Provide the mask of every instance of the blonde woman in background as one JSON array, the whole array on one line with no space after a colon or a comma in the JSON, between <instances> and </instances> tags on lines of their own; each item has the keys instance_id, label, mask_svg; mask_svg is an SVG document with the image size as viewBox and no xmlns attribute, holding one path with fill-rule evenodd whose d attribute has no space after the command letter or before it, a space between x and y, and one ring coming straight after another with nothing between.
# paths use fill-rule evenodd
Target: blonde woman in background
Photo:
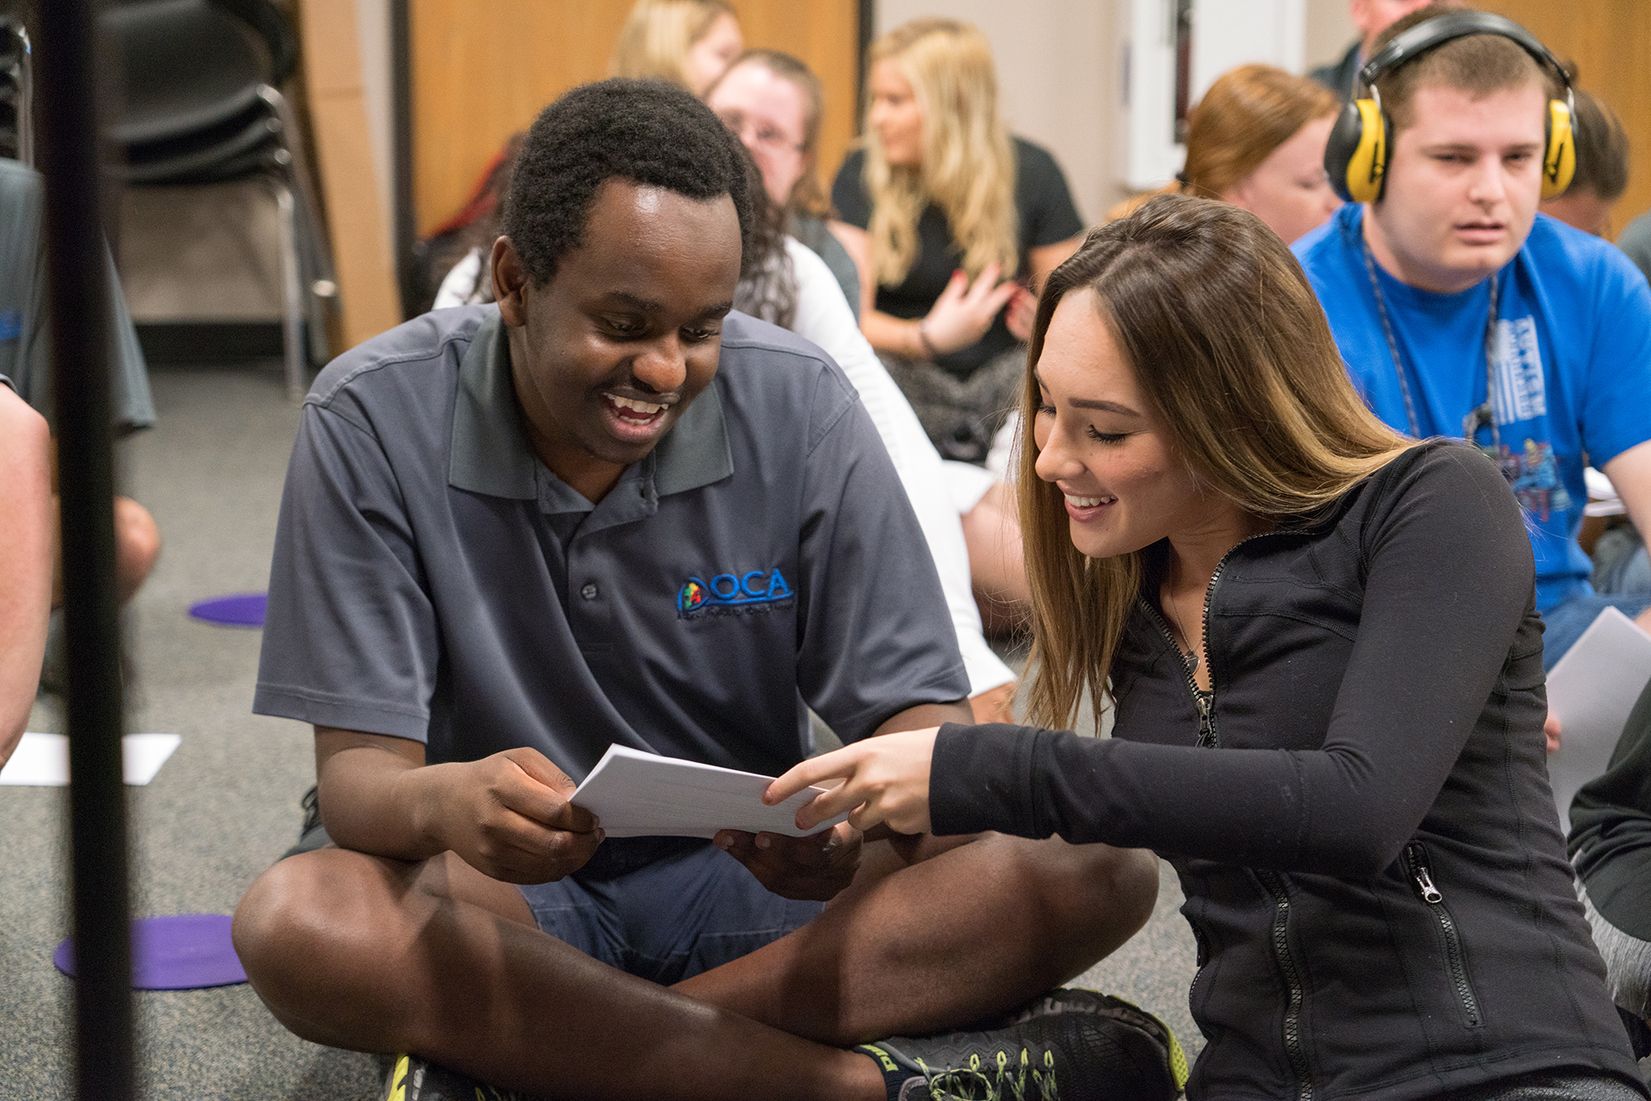
<instances>
[{"instance_id":1,"label":"blonde woman in background","mask_svg":"<svg viewBox=\"0 0 1651 1101\"><path fill-rule=\"evenodd\" d=\"M988 625L1001 630L1021 623L1028 597L1012 500L1001 480L981 468L1014 401L1037 286L1079 244L1082 226L1063 175L1048 151L1010 135L998 112L996 75L988 42L978 28L950 19L921 19L904 24L873 42L869 52L868 105L863 145L846 159L833 184L832 203L849 227L843 236L860 269L862 330L910 401L953 476L954 503L963 516L975 584Z\"/></svg>"},{"instance_id":2,"label":"blonde woman in background","mask_svg":"<svg viewBox=\"0 0 1651 1101\"><path fill-rule=\"evenodd\" d=\"M1225 201L1252 212L1288 244L1327 221L1341 203L1331 188L1323 166L1324 150L1340 104L1332 93L1316 82L1268 65L1252 64L1232 69L1215 80L1188 117L1185 167L1168 190ZM1139 196L1109 211L1109 220L1127 215L1151 196Z\"/></svg>"},{"instance_id":3,"label":"blonde woman in background","mask_svg":"<svg viewBox=\"0 0 1651 1101\"><path fill-rule=\"evenodd\" d=\"M745 46L738 18L732 6L722 0L638 0L621 30L610 66L611 75L644 79L663 79L682 86L700 98Z\"/></svg>"}]
</instances>

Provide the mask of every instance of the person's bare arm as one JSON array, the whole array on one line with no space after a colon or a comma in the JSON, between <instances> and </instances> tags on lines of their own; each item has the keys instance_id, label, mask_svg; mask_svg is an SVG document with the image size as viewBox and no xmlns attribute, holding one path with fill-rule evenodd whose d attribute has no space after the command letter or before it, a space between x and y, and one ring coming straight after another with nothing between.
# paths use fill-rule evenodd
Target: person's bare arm
<instances>
[{"instance_id":1,"label":"person's bare arm","mask_svg":"<svg viewBox=\"0 0 1651 1101\"><path fill-rule=\"evenodd\" d=\"M956 272L923 319L899 318L874 308L876 284L869 235L856 227L844 225L837 235L857 267L861 289L860 323L863 334L876 351L918 359L930 359L968 347L983 338L1019 288L1014 281L1002 278L1001 268L993 263L971 280L963 272Z\"/></svg>"},{"instance_id":2,"label":"person's bare arm","mask_svg":"<svg viewBox=\"0 0 1651 1101\"><path fill-rule=\"evenodd\" d=\"M1627 514L1642 538L1651 536L1651 441L1645 441L1618 454L1601 468L1610 480L1622 501ZM1651 609L1647 609L1635 621L1643 628L1651 632Z\"/></svg>"},{"instance_id":3,"label":"person's bare arm","mask_svg":"<svg viewBox=\"0 0 1651 1101\"><path fill-rule=\"evenodd\" d=\"M5 570L0 571L0 768L10 757L21 738L37 691L50 606L53 567L52 486L49 431L43 418L7 387L0 386L0 472L0 546L4 547Z\"/></svg>"},{"instance_id":4,"label":"person's bare arm","mask_svg":"<svg viewBox=\"0 0 1651 1101\"><path fill-rule=\"evenodd\" d=\"M401 860L419 861L449 850L492 878L518 883L549 882L575 871L589 859L602 836L592 815L566 801L576 785L540 753L527 747L505 751L477 761L426 765L423 743L401 738L317 726L316 751L320 806L329 835L342 847Z\"/></svg>"},{"instance_id":5,"label":"person's bare arm","mask_svg":"<svg viewBox=\"0 0 1651 1101\"><path fill-rule=\"evenodd\" d=\"M967 725L974 722L972 712L966 699L947 703L923 704L905 709L888 718L875 729L873 737L890 733L936 727L945 723L957 723Z\"/></svg>"}]
</instances>

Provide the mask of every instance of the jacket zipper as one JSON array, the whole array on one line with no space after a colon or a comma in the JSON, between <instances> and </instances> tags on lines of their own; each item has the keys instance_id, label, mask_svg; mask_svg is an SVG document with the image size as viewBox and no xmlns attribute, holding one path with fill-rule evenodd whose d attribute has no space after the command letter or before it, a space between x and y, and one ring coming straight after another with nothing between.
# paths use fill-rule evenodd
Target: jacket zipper
<instances>
[{"instance_id":1,"label":"jacket zipper","mask_svg":"<svg viewBox=\"0 0 1651 1101\"><path fill-rule=\"evenodd\" d=\"M1296 1101L1312 1101L1313 1085L1301 1035L1301 1013L1305 999L1300 977L1289 948L1288 933L1290 901L1282 876L1272 871L1256 871L1255 875L1273 899L1274 909L1271 938L1275 960L1285 981L1287 1000L1282 1038L1289 1063L1298 1080ZM1200 721L1198 747L1218 749L1220 744L1214 716L1214 703L1217 684L1209 642L1210 613L1215 592L1233 553L1243 544L1273 533L1263 532L1242 539L1225 553L1217 564L1206 590L1201 617L1203 658L1209 671L1210 691L1206 694L1199 690L1195 675L1196 665L1182 654L1185 677ZM1163 634L1179 655L1180 649L1164 618L1150 601L1143 601ZM1205 969L1199 967L1189 993L1189 1004Z\"/></svg>"},{"instance_id":2,"label":"jacket zipper","mask_svg":"<svg viewBox=\"0 0 1651 1101\"><path fill-rule=\"evenodd\" d=\"M1271 934L1274 956L1286 983L1287 1000L1283 1031L1284 1044L1291 1068L1298 1078L1297 1101L1312 1101L1313 1087L1301 1035L1301 1014L1304 998L1300 977L1289 948L1288 933L1290 902L1287 888L1281 875L1269 870L1256 870L1254 874L1273 899L1274 913Z\"/></svg>"},{"instance_id":3,"label":"jacket zipper","mask_svg":"<svg viewBox=\"0 0 1651 1101\"><path fill-rule=\"evenodd\" d=\"M1477 1000L1466 974L1465 959L1458 928L1441 892L1433 880L1425 849L1420 842L1410 842L1404 849L1405 862L1413 884L1419 896L1433 913L1442 933L1451 979L1468 1025L1475 1028L1482 1022Z\"/></svg>"},{"instance_id":4,"label":"jacket zipper","mask_svg":"<svg viewBox=\"0 0 1651 1101\"><path fill-rule=\"evenodd\" d=\"M1214 727L1213 710L1213 669L1211 676L1212 689L1208 696L1198 687L1195 674L1196 665L1181 650L1167 622L1157 608L1143 599L1142 604L1165 639L1175 651L1181 663L1183 675L1192 701L1199 718L1199 732L1196 744L1202 748L1215 748L1218 744Z\"/></svg>"}]
</instances>

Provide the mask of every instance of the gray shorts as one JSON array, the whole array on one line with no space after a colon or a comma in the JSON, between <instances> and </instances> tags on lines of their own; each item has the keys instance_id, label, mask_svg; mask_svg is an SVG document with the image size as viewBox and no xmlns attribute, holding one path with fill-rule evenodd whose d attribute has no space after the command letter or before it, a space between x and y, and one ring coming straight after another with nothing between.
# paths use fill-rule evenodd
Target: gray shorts
<instances>
[{"instance_id":1,"label":"gray shorts","mask_svg":"<svg viewBox=\"0 0 1651 1101\"><path fill-rule=\"evenodd\" d=\"M540 930L613 967L667 986L748 954L812 921L824 908L824 902L789 900L767 890L735 859L705 840L647 837L604 840L591 861L575 873L556 882L518 887ZM313 811L312 793L305 796L308 820L298 843L283 856L312 851L333 843Z\"/></svg>"},{"instance_id":2,"label":"gray shorts","mask_svg":"<svg viewBox=\"0 0 1651 1101\"><path fill-rule=\"evenodd\" d=\"M825 908L822 902L789 900L767 890L734 858L705 840L664 838L605 839L588 865L556 882L520 887L540 929L594 958L633 975L667 985L740 958L812 921Z\"/></svg>"}]
</instances>

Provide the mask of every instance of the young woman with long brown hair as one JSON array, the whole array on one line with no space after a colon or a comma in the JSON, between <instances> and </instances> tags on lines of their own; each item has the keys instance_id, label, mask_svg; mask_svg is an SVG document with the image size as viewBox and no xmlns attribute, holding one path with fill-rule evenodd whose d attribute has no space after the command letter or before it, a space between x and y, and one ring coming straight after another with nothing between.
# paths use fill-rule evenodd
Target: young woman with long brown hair
<instances>
[{"instance_id":1,"label":"young woman with long brown hair","mask_svg":"<svg viewBox=\"0 0 1651 1101\"><path fill-rule=\"evenodd\" d=\"M1350 385L1320 306L1284 243L1252 215L1220 202L1164 195L1095 233L1050 279L1038 308L1022 405L1033 435L1018 472L1036 629L1031 716L1049 727L1074 723L1084 697L1114 712L1112 738L1094 739L1055 729L950 726L877 738L797 766L770 787L768 798L841 777L797 816L803 827L849 809L854 825L963 834L983 830L1154 849L1178 870L1201 965L1189 999L1206 1042L1187 1088L1190 1098L1625 1099L1645 1097L1574 890L1545 775L1541 623L1533 608L1533 562L1517 502L1491 461L1461 442L1406 440L1373 418Z\"/></svg>"}]
</instances>

